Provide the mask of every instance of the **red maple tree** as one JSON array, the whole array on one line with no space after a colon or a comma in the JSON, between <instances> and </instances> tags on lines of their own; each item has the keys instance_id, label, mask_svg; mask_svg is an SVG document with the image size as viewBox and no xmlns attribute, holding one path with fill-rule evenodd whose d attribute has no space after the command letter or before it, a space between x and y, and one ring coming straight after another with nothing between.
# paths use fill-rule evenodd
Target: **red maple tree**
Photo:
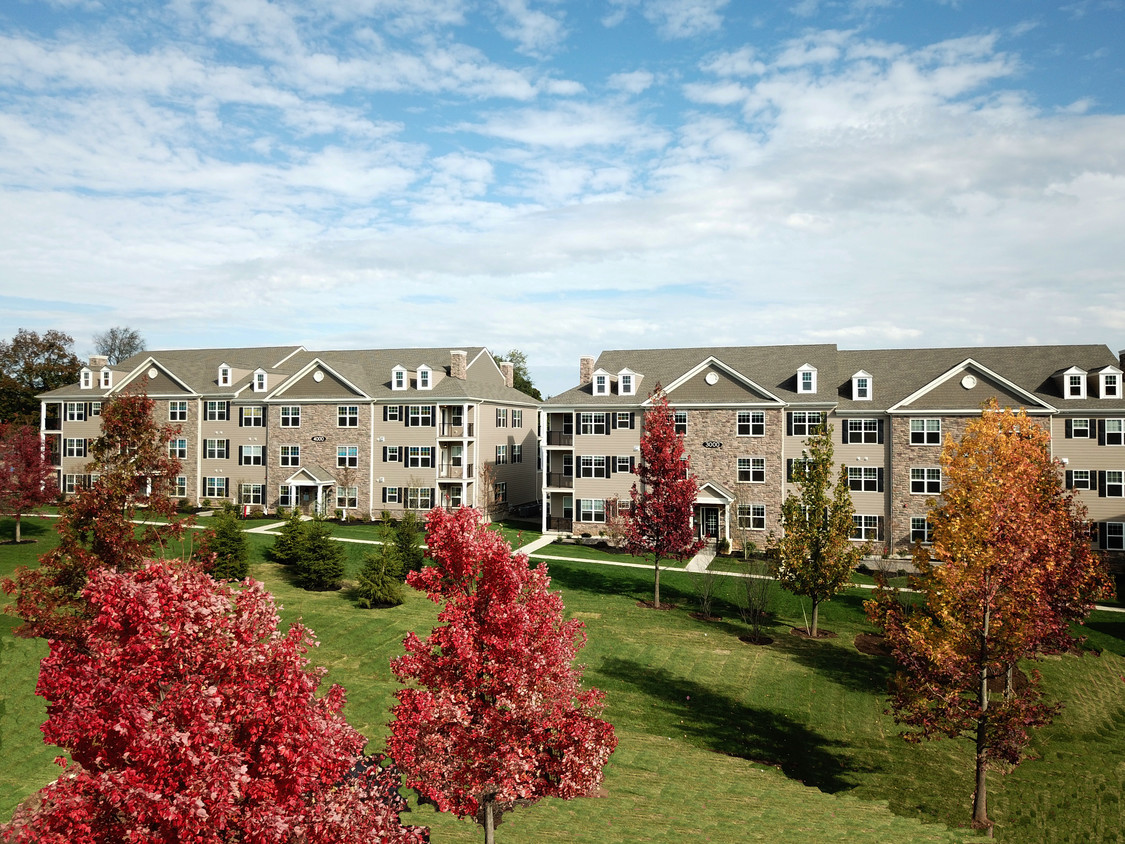
<instances>
[{"instance_id":1,"label":"red maple tree","mask_svg":"<svg viewBox=\"0 0 1125 844\"><path fill-rule=\"evenodd\" d=\"M42 728L46 740L69 751L73 763L0 829L3 840L46 844L111 844L126 841L167 842L284 842L427 841L427 831L403 826L396 814L406 806L397 793L398 774L359 756L366 740L343 719L344 692L338 685L316 697L325 669L309 667L306 653L317 644L311 632L298 623L282 634L273 601L258 582L246 581L239 590L180 563L152 562L133 572L99 571L93 573L83 595L94 612L81 645L54 639L42 664L36 693L48 701L49 718Z\"/></svg>"},{"instance_id":2,"label":"red maple tree","mask_svg":"<svg viewBox=\"0 0 1125 844\"><path fill-rule=\"evenodd\" d=\"M18 568L14 578L2 581L5 592L18 594L16 602L6 608L26 622L14 631L22 637L79 637L89 611L80 595L92 571L107 567L126 572L140 567L151 556L165 553L169 541L181 538L190 519L177 518L176 502L170 497L181 463L169 455L168 442L178 431L177 427L156 423L153 412L155 402L141 392L117 396L102 406L101 435L91 446L87 470L97 476L61 508L57 527L60 539L56 548L41 558L38 569Z\"/></svg>"},{"instance_id":3,"label":"red maple tree","mask_svg":"<svg viewBox=\"0 0 1125 844\"><path fill-rule=\"evenodd\" d=\"M54 469L44 451L42 442L37 431L29 426L0 423L0 513L11 513L15 519L15 543L21 542L21 517L55 500L59 492Z\"/></svg>"},{"instance_id":4,"label":"red maple tree","mask_svg":"<svg viewBox=\"0 0 1125 844\"><path fill-rule=\"evenodd\" d=\"M545 564L532 569L525 554L515 554L499 534L486 528L477 510L463 508L452 514L437 508L428 516L427 554L433 564L411 573L407 582L441 605L440 623L424 642L411 632L404 641L406 654L391 662L396 678L413 686L398 691L387 751L403 772L406 784L442 810L476 818L489 842L504 810L548 796L569 798L591 794L602 780L602 769L617 744L612 725L598 718L604 701L601 691L581 688L581 669L572 664L586 637L581 621L565 619L560 594L549 591L550 581Z\"/></svg>"},{"instance_id":5,"label":"red maple tree","mask_svg":"<svg viewBox=\"0 0 1125 844\"><path fill-rule=\"evenodd\" d=\"M931 511L932 546L915 548L914 563L919 572L910 585L924 596L924 603L908 606L883 587L867 605L868 615L883 628L901 669L891 681L891 704L897 721L912 729L903 736L912 743L931 738L966 736L975 742L976 785L973 801L973 823L984 828L991 825L987 813L987 769L998 764L1015 765L1022 759L1033 728L1049 723L1060 705L1044 702L1037 672L1030 670L1026 686L1012 682L1016 663L1074 646L1071 624L1085 617L1096 599L1110 592L1104 564L1090 548L1085 511L1063 487L1058 465L1050 458L1049 433L1023 412L1001 411L994 401L985 406L983 417L970 423L960 442L947 441L942 456L943 484L940 505Z\"/></svg>"},{"instance_id":6,"label":"red maple tree","mask_svg":"<svg viewBox=\"0 0 1125 844\"><path fill-rule=\"evenodd\" d=\"M628 553L639 556L652 555L654 564L654 607L660 609L660 561L664 559L682 561L695 555L705 543L695 537L692 522L693 509L698 492L697 480L690 474L690 460L685 456L682 435L676 432L674 411L661 387L658 383L649 398L650 407L645 412L640 446L641 461L634 470L640 479L640 490L635 482L630 491L632 506L625 516L625 540Z\"/></svg>"}]
</instances>

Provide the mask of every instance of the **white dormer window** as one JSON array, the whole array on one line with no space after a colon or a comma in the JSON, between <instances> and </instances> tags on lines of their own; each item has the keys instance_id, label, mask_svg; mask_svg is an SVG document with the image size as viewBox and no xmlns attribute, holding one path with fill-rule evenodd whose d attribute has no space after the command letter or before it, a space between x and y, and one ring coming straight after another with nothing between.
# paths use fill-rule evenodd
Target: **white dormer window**
<instances>
[{"instance_id":1,"label":"white dormer window","mask_svg":"<svg viewBox=\"0 0 1125 844\"><path fill-rule=\"evenodd\" d=\"M254 371L253 392L265 392L267 389L267 375L262 369Z\"/></svg>"},{"instance_id":2,"label":"white dormer window","mask_svg":"<svg viewBox=\"0 0 1125 844\"><path fill-rule=\"evenodd\" d=\"M89 369L83 368L80 373L80 389L91 389L92 385L92 373Z\"/></svg>"},{"instance_id":3,"label":"white dormer window","mask_svg":"<svg viewBox=\"0 0 1125 844\"><path fill-rule=\"evenodd\" d=\"M817 372L816 368L807 363L798 369L797 376L798 392L802 394L809 394L817 392Z\"/></svg>"},{"instance_id":4,"label":"white dormer window","mask_svg":"<svg viewBox=\"0 0 1125 844\"><path fill-rule=\"evenodd\" d=\"M107 389L112 387L112 372L107 366L100 371L100 388Z\"/></svg>"},{"instance_id":5,"label":"white dormer window","mask_svg":"<svg viewBox=\"0 0 1125 844\"><path fill-rule=\"evenodd\" d=\"M635 378L634 374L628 370L623 370L618 373L618 391L620 395L635 395Z\"/></svg>"},{"instance_id":6,"label":"white dormer window","mask_svg":"<svg viewBox=\"0 0 1125 844\"><path fill-rule=\"evenodd\" d=\"M231 386L232 376L232 372L231 367L225 364L221 364L218 369L218 386L227 387Z\"/></svg>"},{"instance_id":7,"label":"white dormer window","mask_svg":"<svg viewBox=\"0 0 1125 844\"><path fill-rule=\"evenodd\" d=\"M1100 392L1100 398L1118 399L1122 397L1122 371L1114 367L1106 367L1100 374L1099 382Z\"/></svg>"},{"instance_id":8,"label":"white dormer window","mask_svg":"<svg viewBox=\"0 0 1125 844\"><path fill-rule=\"evenodd\" d=\"M418 368L417 372L418 390L429 390L432 386L432 370L427 366L423 365Z\"/></svg>"},{"instance_id":9,"label":"white dormer window","mask_svg":"<svg viewBox=\"0 0 1125 844\"><path fill-rule=\"evenodd\" d=\"M609 381L610 383L609 373L599 369L593 373L593 395L609 395Z\"/></svg>"},{"instance_id":10,"label":"white dormer window","mask_svg":"<svg viewBox=\"0 0 1125 844\"><path fill-rule=\"evenodd\" d=\"M862 401L870 401L872 398L872 379L870 374L861 370L852 376L852 396L853 400Z\"/></svg>"},{"instance_id":11,"label":"white dormer window","mask_svg":"<svg viewBox=\"0 0 1125 844\"><path fill-rule=\"evenodd\" d=\"M407 373L404 367L398 365L392 369L392 377L391 382L393 390L406 390L408 386Z\"/></svg>"},{"instance_id":12,"label":"white dormer window","mask_svg":"<svg viewBox=\"0 0 1125 844\"><path fill-rule=\"evenodd\" d=\"M1088 372L1076 366L1073 366L1061 373L1060 385L1064 399L1069 400L1083 399L1087 398L1086 386Z\"/></svg>"}]
</instances>

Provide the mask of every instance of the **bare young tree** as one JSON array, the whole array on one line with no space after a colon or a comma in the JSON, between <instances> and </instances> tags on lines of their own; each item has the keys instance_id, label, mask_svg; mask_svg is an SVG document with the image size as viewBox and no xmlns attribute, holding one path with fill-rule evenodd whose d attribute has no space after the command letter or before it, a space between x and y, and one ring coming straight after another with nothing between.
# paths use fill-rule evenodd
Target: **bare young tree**
<instances>
[{"instance_id":1,"label":"bare young tree","mask_svg":"<svg viewBox=\"0 0 1125 844\"><path fill-rule=\"evenodd\" d=\"M93 336L96 354L107 357L110 365L114 365L138 353L146 350L146 342L138 330L118 325Z\"/></svg>"}]
</instances>

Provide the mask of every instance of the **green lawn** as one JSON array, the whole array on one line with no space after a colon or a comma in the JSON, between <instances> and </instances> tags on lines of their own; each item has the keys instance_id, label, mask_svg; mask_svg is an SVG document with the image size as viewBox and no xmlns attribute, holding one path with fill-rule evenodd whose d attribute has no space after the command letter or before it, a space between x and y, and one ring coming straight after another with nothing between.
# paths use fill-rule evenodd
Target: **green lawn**
<instances>
[{"instance_id":1,"label":"green lawn","mask_svg":"<svg viewBox=\"0 0 1125 844\"><path fill-rule=\"evenodd\" d=\"M646 566L651 569L654 563L651 558L634 556L623 552L613 552L596 547L574 544L563 544L556 542L531 555L533 559L545 558L549 562L551 557L587 560L595 562L623 563ZM662 559L660 563L661 569L683 569L689 560L680 562L670 559Z\"/></svg>"},{"instance_id":2,"label":"green lawn","mask_svg":"<svg viewBox=\"0 0 1125 844\"><path fill-rule=\"evenodd\" d=\"M860 654L853 645L854 633L871 630L861 613L865 590L851 591L821 607L821 624L839 637L811 643L788 632L802 623L802 608L793 597L779 592L769 630L772 646L747 645L738 639L747 632L730 601L736 578L722 578L715 611L723 620L703 623L691 617L696 578L673 570L662 577L662 598L680 608L659 613L636 606L651 595L652 571L582 562L549 562L554 587L561 589L569 612L587 624L586 681L607 691L606 717L615 725L621 742L607 769L604 797L571 801L547 801L507 816L497 835L500 842L768 841L773 842L908 842L984 840L965 828L972 788L972 758L967 742L946 741L913 747L900 740L881 693L891 669L889 661ZM1006 775L990 775L990 804L1000 842L1124 841L1125 745L1125 615L1103 612L1093 614L1086 629L1093 652L1048 659L1039 664L1048 692L1068 702L1054 725L1037 733L1032 749L1041 757ZM408 630L427 631L438 609L414 591L402 607L378 611L359 610L343 592L309 593L294 587L286 573L262 558L272 539L252 536L252 573L274 592L286 623L301 617L323 641L312 657L348 690L348 718L381 747L396 686L387 665ZM5 678L0 703L0 817L7 817L20 798L56 775L55 749L44 746L37 728L46 713L32 691L44 644L12 638L10 616L0 623L0 670ZM480 841L477 827L422 808L409 819L432 827L434 843ZM38 546L0 546L0 575L51 547L53 523L26 519L25 530L39 524ZM348 542L351 572L367 549ZM10 521L0 520L0 540L10 535Z\"/></svg>"}]
</instances>

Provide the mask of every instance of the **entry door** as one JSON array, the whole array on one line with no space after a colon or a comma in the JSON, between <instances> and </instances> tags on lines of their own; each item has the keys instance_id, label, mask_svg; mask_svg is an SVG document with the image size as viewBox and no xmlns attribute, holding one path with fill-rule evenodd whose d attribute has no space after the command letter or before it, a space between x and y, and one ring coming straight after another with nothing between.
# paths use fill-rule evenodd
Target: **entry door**
<instances>
[{"instance_id":1,"label":"entry door","mask_svg":"<svg viewBox=\"0 0 1125 844\"><path fill-rule=\"evenodd\" d=\"M303 514L308 515L312 515L316 500L315 488L307 486L301 486L299 495L300 507Z\"/></svg>"},{"instance_id":2,"label":"entry door","mask_svg":"<svg viewBox=\"0 0 1125 844\"><path fill-rule=\"evenodd\" d=\"M719 508L715 507L701 507L702 523L702 538L713 539L718 538L719 530Z\"/></svg>"}]
</instances>

